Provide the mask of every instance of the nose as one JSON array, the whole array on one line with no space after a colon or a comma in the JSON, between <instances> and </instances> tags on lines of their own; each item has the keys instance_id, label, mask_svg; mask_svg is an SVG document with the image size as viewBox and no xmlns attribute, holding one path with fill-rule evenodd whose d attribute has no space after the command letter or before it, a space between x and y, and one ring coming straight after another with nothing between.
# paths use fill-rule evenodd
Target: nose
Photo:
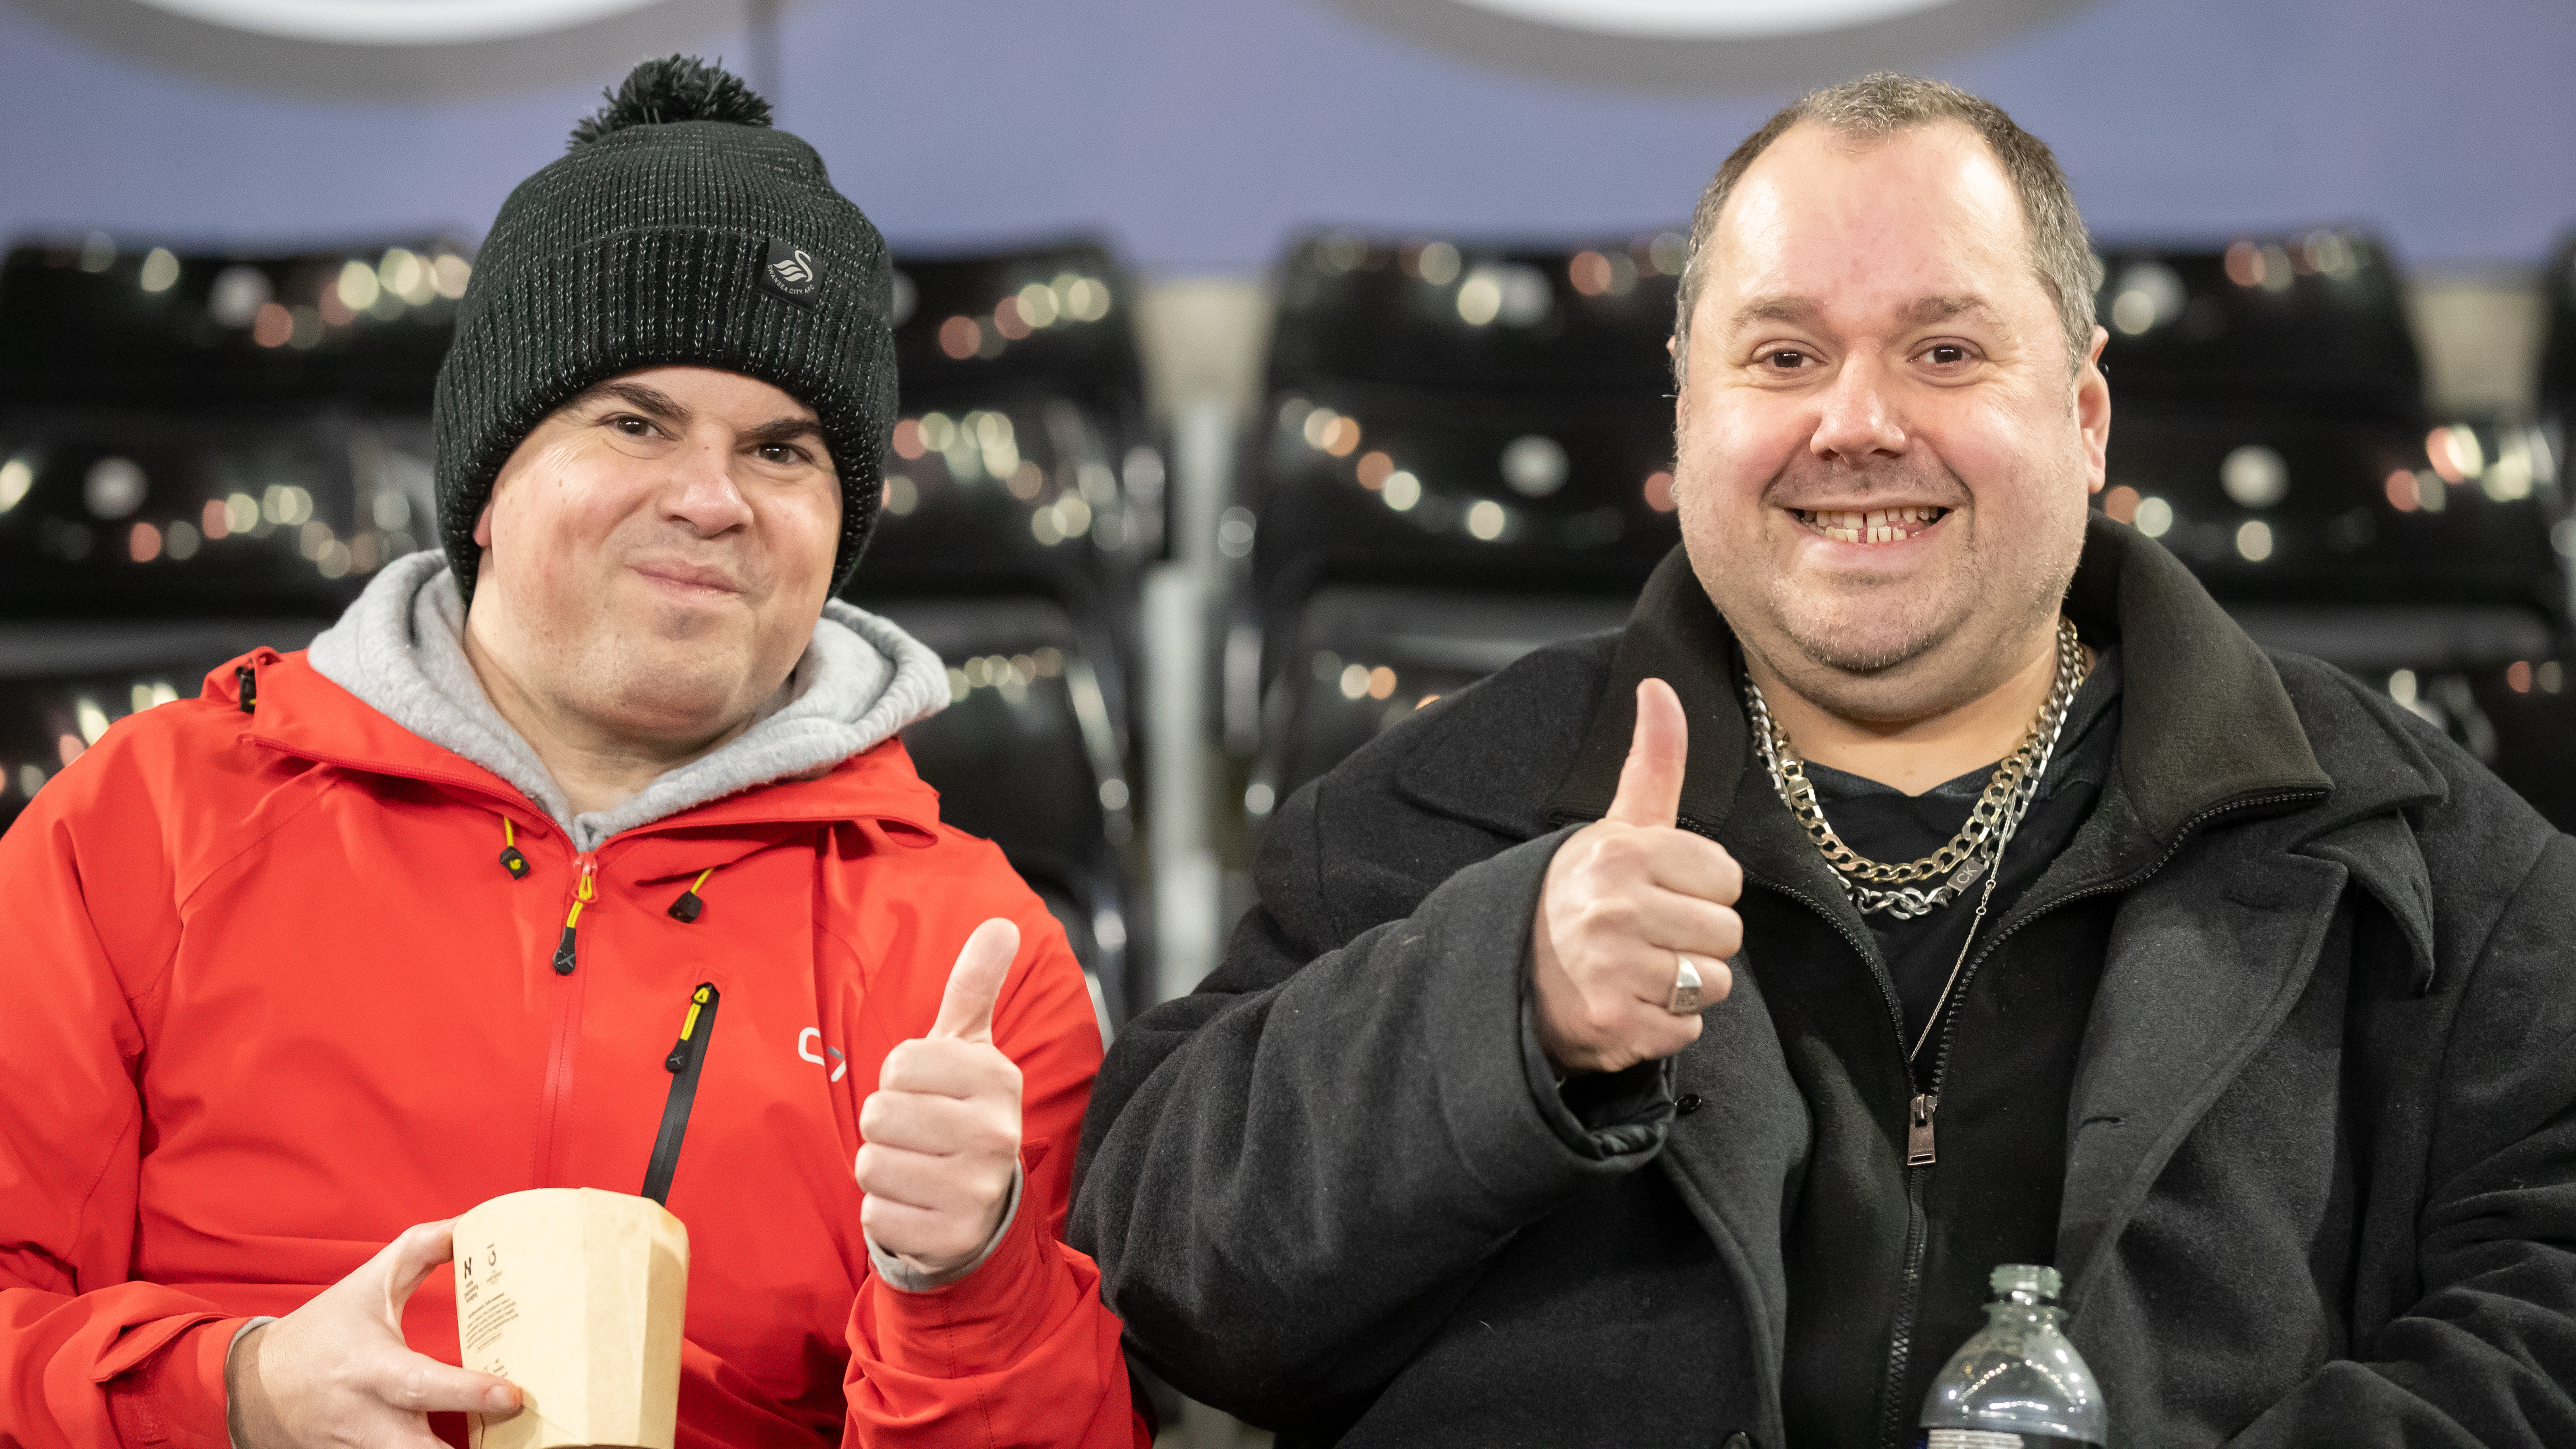
<instances>
[{"instance_id":1,"label":"nose","mask_svg":"<svg viewBox=\"0 0 2576 1449\"><path fill-rule=\"evenodd\" d=\"M711 440L695 441L675 460L675 471L664 497L667 515L685 523L701 536L712 537L752 523L753 514L732 472L733 454L724 443Z\"/></svg>"},{"instance_id":2,"label":"nose","mask_svg":"<svg viewBox=\"0 0 2576 1449\"><path fill-rule=\"evenodd\" d=\"M1907 449L1907 436L1890 389L1886 368L1872 350L1863 348L1845 361L1820 399L1821 410L1809 446L1817 457L1851 466L1867 466L1872 460L1900 457Z\"/></svg>"}]
</instances>

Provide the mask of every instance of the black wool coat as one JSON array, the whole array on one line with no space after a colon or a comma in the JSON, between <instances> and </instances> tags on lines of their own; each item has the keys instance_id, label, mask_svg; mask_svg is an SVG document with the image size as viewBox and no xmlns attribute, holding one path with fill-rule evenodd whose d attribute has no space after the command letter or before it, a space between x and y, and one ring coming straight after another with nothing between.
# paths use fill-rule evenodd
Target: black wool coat
<instances>
[{"instance_id":1,"label":"black wool coat","mask_svg":"<svg viewBox=\"0 0 2576 1449\"><path fill-rule=\"evenodd\" d=\"M1854 1107L1801 1092L1790 988L1800 967L1751 938L1697 1043L1669 1063L1554 1088L1527 1023L1525 959L1543 872L1563 834L1606 809L1629 735L1634 679L1657 672L1680 690L1693 732L1681 814L1747 864L1748 886L1822 909L1837 893L1750 756L1723 625L1677 553L1650 584L1626 631L1549 648L1422 712L1287 801L1264 837L1259 903L1201 989L1131 1022L1107 1056L1090 1108L1069 1238L1097 1259L1134 1353L1188 1394L1280 1431L1282 1445L1784 1445L1784 1339L1792 1308L1783 1239L1815 1185L1904 1172L1902 1126L1830 1132ZM2576 1446L2576 846L2428 725L2328 665L2257 649L2161 547L2097 519L2066 607L2083 627L2121 639L2126 676L2119 766L2078 839L2013 911L2025 921L2116 893L2067 1103L2057 1244L2072 1337L2104 1386L2116 1446Z\"/></svg>"}]
</instances>

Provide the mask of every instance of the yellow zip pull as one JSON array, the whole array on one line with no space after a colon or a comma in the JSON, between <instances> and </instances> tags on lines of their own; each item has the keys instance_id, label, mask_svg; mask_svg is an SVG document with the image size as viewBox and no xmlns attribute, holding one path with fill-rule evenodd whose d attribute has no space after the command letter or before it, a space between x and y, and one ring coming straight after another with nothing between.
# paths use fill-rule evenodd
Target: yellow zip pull
<instances>
[{"instance_id":1,"label":"yellow zip pull","mask_svg":"<svg viewBox=\"0 0 2576 1449\"><path fill-rule=\"evenodd\" d=\"M498 859L513 880L525 878L531 865L515 845L514 826L509 816L503 815L505 846Z\"/></svg>"},{"instance_id":2,"label":"yellow zip pull","mask_svg":"<svg viewBox=\"0 0 2576 1449\"><path fill-rule=\"evenodd\" d=\"M701 1013L711 1000L713 989L709 983L698 986L693 993L678 1040L665 1062L666 1069L674 1073L682 1072L687 1065L687 1049Z\"/></svg>"}]
</instances>

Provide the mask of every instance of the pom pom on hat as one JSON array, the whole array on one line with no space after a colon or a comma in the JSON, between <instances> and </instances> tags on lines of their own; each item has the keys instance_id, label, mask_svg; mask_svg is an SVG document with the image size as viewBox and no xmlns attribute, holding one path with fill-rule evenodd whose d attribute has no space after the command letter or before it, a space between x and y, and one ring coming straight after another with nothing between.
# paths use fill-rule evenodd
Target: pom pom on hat
<instances>
[{"instance_id":1,"label":"pom pom on hat","mask_svg":"<svg viewBox=\"0 0 2576 1449\"><path fill-rule=\"evenodd\" d=\"M736 76L699 58L676 55L639 63L614 91L602 90L606 103L598 113L577 123L569 145L575 149L630 127L692 121L715 121L767 128L773 124L772 105Z\"/></svg>"}]
</instances>

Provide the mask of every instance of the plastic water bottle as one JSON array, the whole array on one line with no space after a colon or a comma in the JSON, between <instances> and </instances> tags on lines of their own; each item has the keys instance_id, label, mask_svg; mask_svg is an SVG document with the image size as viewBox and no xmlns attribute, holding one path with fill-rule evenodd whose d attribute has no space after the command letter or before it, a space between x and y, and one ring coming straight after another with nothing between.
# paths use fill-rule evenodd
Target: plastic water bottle
<instances>
[{"instance_id":1,"label":"plastic water bottle","mask_svg":"<svg viewBox=\"0 0 2576 1449\"><path fill-rule=\"evenodd\" d=\"M1988 1324L1964 1343L1935 1379L1922 1409L1923 1449L2065 1449L2107 1445L2107 1415L2099 1387L2079 1353L2059 1329L2064 1312L2055 1305L2063 1285L2059 1272L2048 1266L2006 1264L1992 1270Z\"/></svg>"}]
</instances>

